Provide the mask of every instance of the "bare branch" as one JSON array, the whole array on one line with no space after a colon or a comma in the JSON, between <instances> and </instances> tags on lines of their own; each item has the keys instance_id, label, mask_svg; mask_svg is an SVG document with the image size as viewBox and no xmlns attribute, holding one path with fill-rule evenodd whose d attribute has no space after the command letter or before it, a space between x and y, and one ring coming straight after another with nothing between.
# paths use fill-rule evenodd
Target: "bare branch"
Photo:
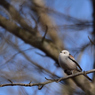
<instances>
[{"instance_id":1,"label":"bare branch","mask_svg":"<svg viewBox=\"0 0 95 95\"><path fill-rule=\"evenodd\" d=\"M92 44L95 45L95 43L91 40L89 36L88 37L89 39Z\"/></svg>"},{"instance_id":2,"label":"bare branch","mask_svg":"<svg viewBox=\"0 0 95 95\"><path fill-rule=\"evenodd\" d=\"M42 44L45 39L45 35L46 36L48 30L48 26L46 26L46 30L44 35L42 39Z\"/></svg>"},{"instance_id":3,"label":"bare branch","mask_svg":"<svg viewBox=\"0 0 95 95\"><path fill-rule=\"evenodd\" d=\"M5 18L0 15L0 25L11 33L18 37L20 37L23 41L24 39L24 42L28 43L33 46L38 48L46 53L46 55L51 57L52 58L57 62L55 63L58 63L58 59L56 58L58 58L59 50L56 46L56 45L53 44L53 42L47 39L44 40L43 45L42 42L42 38L40 34L36 32L35 31L36 35L29 33L31 32L26 31L18 26L14 23ZM55 53L52 53L53 52Z\"/></svg>"},{"instance_id":4,"label":"bare branch","mask_svg":"<svg viewBox=\"0 0 95 95\"><path fill-rule=\"evenodd\" d=\"M93 80L89 77L87 75L84 70L84 76L91 81Z\"/></svg>"},{"instance_id":5,"label":"bare branch","mask_svg":"<svg viewBox=\"0 0 95 95\"><path fill-rule=\"evenodd\" d=\"M9 78L8 80L12 85L13 83Z\"/></svg>"},{"instance_id":6,"label":"bare branch","mask_svg":"<svg viewBox=\"0 0 95 95\"><path fill-rule=\"evenodd\" d=\"M0 87L9 86L24 86L29 87L34 86L38 86L38 88L39 90L43 88L44 85L54 82L59 82L63 80L64 80L75 77L80 75L84 75L84 72L78 72L78 73L71 75L61 78L57 79L50 79L44 78L48 81L44 82L38 83L31 83L31 82L27 84L19 83L13 83L5 84L1 84ZM95 69L91 69L93 70L85 71L85 74L89 74L90 73L95 72Z\"/></svg>"},{"instance_id":7,"label":"bare branch","mask_svg":"<svg viewBox=\"0 0 95 95\"><path fill-rule=\"evenodd\" d=\"M43 85L39 85L38 88L40 90L45 86Z\"/></svg>"},{"instance_id":8,"label":"bare branch","mask_svg":"<svg viewBox=\"0 0 95 95\"><path fill-rule=\"evenodd\" d=\"M28 25L24 19L24 18L20 16L19 12L9 3L5 0L2 1L0 0L0 5L2 5L10 14L13 19L14 20L18 22L24 29L28 30L28 32L33 33L35 34L35 30Z\"/></svg>"}]
</instances>

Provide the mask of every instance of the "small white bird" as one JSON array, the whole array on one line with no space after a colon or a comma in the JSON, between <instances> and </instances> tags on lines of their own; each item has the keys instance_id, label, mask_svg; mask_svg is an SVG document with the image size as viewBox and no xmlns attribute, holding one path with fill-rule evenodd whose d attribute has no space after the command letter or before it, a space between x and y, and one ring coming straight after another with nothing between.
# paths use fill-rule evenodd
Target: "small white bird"
<instances>
[{"instance_id":1,"label":"small white bird","mask_svg":"<svg viewBox=\"0 0 95 95\"><path fill-rule=\"evenodd\" d=\"M59 65L64 69L64 72L68 72L66 71L71 72L74 71L72 70L82 71L82 69L79 65L71 54L66 50L62 50L62 52L60 52L58 60L59 61ZM71 73L71 74L72 74L73 73Z\"/></svg>"}]
</instances>

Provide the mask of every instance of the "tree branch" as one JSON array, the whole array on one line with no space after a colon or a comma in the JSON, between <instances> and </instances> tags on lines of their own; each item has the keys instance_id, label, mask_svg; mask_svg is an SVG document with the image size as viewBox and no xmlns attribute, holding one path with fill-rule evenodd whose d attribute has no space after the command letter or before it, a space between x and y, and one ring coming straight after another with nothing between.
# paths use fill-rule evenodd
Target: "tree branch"
<instances>
[{"instance_id":1,"label":"tree branch","mask_svg":"<svg viewBox=\"0 0 95 95\"><path fill-rule=\"evenodd\" d=\"M35 33L35 30L28 25L27 23L24 19L24 18L20 16L19 12L9 3L5 0L1 1L3 0L0 0L0 5L4 7L10 14L13 19L14 20L18 22L24 29L28 30L28 32L33 33Z\"/></svg>"},{"instance_id":2,"label":"tree branch","mask_svg":"<svg viewBox=\"0 0 95 95\"><path fill-rule=\"evenodd\" d=\"M42 44L44 40L48 30L48 26L46 26L45 34L44 35L42 39Z\"/></svg>"},{"instance_id":3,"label":"tree branch","mask_svg":"<svg viewBox=\"0 0 95 95\"><path fill-rule=\"evenodd\" d=\"M88 37L89 39L92 44L95 45L95 43L91 40L89 36Z\"/></svg>"},{"instance_id":4,"label":"tree branch","mask_svg":"<svg viewBox=\"0 0 95 95\"><path fill-rule=\"evenodd\" d=\"M42 39L41 35L37 32L35 30L35 34L34 34L31 33L26 30L25 30L18 26L16 24L9 20L0 15L0 25L11 33L20 38L26 43L27 43L33 46L38 48L46 53L46 55L51 57L52 58L58 63L58 57L59 51L57 47L53 44L53 42L47 39L44 39L44 41L42 44ZM32 32L34 33L34 31Z\"/></svg>"},{"instance_id":5,"label":"tree branch","mask_svg":"<svg viewBox=\"0 0 95 95\"><path fill-rule=\"evenodd\" d=\"M24 86L29 87L34 86L38 86L38 88L39 90L43 88L44 85L54 82L58 82L57 83L63 80L64 80L75 77L80 75L84 75L84 72L79 72L78 73L71 75L66 76L66 77L55 79L50 79L44 78L48 81L39 83L33 83L29 82L28 84L20 83L14 83L12 82L8 84L1 84L0 87L9 86ZM95 72L95 69L93 69L91 70L85 72L87 74Z\"/></svg>"}]
</instances>

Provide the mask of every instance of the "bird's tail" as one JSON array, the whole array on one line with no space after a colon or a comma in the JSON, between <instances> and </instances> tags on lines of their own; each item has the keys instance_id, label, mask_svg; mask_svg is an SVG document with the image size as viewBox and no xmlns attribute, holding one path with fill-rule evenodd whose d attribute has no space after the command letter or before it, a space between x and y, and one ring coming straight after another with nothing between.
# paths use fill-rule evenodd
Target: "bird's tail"
<instances>
[{"instance_id":1,"label":"bird's tail","mask_svg":"<svg viewBox=\"0 0 95 95\"><path fill-rule=\"evenodd\" d=\"M85 70L83 75L89 80L92 81L92 79L86 75L88 74L85 73ZM79 72L81 72L83 71L77 68L76 70Z\"/></svg>"}]
</instances>

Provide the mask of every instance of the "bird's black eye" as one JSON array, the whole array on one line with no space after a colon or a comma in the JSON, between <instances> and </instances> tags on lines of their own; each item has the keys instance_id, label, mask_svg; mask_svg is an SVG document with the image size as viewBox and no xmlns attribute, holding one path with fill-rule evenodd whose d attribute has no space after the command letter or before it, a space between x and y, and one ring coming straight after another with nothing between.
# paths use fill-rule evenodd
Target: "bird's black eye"
<instances>
[{"instance_id":1,"label":"bird's black eye","mask_svg":"<svg viewBox=\"0 0 95 95\"><path fill-rule=\"evenodd\" d=\"M63 53L66 54L66 52Z\"/></svg>"}]
</instances>

